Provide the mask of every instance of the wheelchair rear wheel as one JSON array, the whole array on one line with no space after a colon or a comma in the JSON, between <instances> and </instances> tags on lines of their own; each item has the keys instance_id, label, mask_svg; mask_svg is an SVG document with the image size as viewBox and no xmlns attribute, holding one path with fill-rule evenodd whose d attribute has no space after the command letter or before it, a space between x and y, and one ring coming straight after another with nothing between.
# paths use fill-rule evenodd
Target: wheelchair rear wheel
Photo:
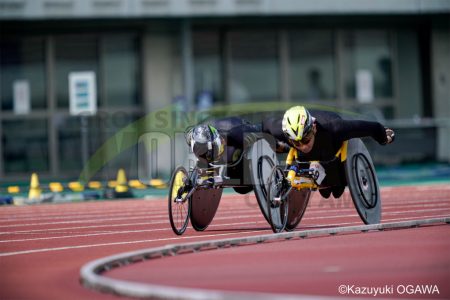
<instances>
[{"instance_id":1,"label":"wheelchair rear wheel","mask_svg":"<svg viewBox=\"0 0 450 300\"><path fill-rule=\"evenodd\" d=\"M348 145L348 150L347 159L345 162L345 171L349 189L356 209L362 220L366 224L377 224L381 222L381 210L382 206L378 180L371 156L361 139L350 139Z\"/></svg>"}]
</instances>

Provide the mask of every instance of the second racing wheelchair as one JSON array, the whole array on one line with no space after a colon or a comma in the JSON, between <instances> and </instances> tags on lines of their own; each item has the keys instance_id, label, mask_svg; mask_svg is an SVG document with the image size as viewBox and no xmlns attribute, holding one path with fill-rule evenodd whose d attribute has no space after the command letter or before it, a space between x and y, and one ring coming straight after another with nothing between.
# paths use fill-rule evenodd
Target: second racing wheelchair
<instances>
[{"instance_id":1,"label":"second racing wheelchair","mask_svg":"<svg viewBox=\"0 0 450 300\"><path fill-rule=\"evenodd\" d=\"M308 203L312 191L327 187L320 186L317 182L320 175L316 168L301 168L305 165L310 165L315 162L307 162L295 161L295 165L291 169L286 169L280 166L274 166L268 180L266 187L268 191L266 201L269 213L268 220L274 232L288 231L292 230L297 226L301 219ZM361 139L355 138L344 142L334 158L329 161L320 163L325 165L330 163L341 164L345 171L346 181L355 207L364 224L378 224L381 220L381 201L378 181L373 163L370 154Z\"/></svg>"}]
</instances>

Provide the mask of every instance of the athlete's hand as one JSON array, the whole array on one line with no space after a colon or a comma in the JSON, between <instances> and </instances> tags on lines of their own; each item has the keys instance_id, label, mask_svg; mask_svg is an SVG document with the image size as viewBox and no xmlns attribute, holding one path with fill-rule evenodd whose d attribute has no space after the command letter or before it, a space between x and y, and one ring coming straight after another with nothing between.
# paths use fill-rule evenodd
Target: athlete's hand
<instances>
[{"instance_id":1,"label":"athlete's hand","mask_svg":"<svg viewBox=\"0 0 450 300\"><path fill-rule=\"evenodd\" d=\"M386 143L384 144L389 144L393 142L395 138L395 134L394 130L393 130L389 128L385 127L386 135Z\"/></svg>"},{"instance_id":2,"label":"athlete's hand","mask_svg":"<svg viewBox=\"0 0 450 300\"><path fill-rule=\"evenodd\" d=\"M277 140L276 145L276 152L279 153L284 153L289 152L290 148L290 147L287 143L280 141Z\"/></svg>"}]
</instances>

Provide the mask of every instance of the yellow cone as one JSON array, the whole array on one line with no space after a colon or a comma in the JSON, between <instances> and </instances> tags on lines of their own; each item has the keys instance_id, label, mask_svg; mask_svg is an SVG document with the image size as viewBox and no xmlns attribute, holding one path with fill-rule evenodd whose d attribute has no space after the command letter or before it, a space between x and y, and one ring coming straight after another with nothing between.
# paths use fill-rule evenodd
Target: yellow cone
<instances>
[{"instance_id":1,"label":"yellow cone","mask_svg":"<svg viewBox=\"0 0 450 300\"><path fill-rule=\"evenodd\" d=\"M49 188L51 192L55 193L59 193L63 191L64 189L64 188L61 183L57 182L50 182L49 184Z\"/></svg>"},{"instance_id":2,"label":"yellow cone","mask_svg":"<svg viewBox=\"0 0 450 300\"><path fill-rule=\"evenodd\" d=\"M115 191L118 193L123 193L127 192L129 188L128 187L127 180L124 169L119 169L116 180L117 184L115 188Z\"/></svg>"},{"instance_id":3,"label":"yellow cone","mask_svg":"<svg viewBox=\"0 0 450 300\"><path fill-rule=\"evenodd\" d=\"M84 186L81 182L75 181L77 182L69 182L68 186L70 190L71 189L74 192L80 192L84 191Z\"/></svg>"},{"instance_id":4,"label":"yellow cone","mask_svg":"<svg viewBox=\"0 0 450 300\"><path fill-rule=\"evenodd\" d=\"M35 173L33 173L31 177L30 188L28 198L31 199L36 199L41 197L41 189L39 183L38 175Z\"/></svg>"}]
</instances>

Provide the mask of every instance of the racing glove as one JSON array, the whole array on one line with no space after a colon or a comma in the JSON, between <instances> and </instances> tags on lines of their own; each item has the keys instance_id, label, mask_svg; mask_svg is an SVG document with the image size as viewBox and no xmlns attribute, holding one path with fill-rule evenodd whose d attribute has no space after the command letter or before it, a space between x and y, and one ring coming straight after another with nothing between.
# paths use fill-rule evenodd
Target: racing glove
<instances>
[{"instance_id":1,"label":"racing glove","mask_svg":"<svg viewBox=\"0 0 450 300\"><path fill-rule=\"evenodd\" d=\"M386 137L386 143L385 141L384 145L389 144L393 142L395 138L395 134L394 130L393 130L389 128L385 127Z\"/></svg>"},{"instance_id":2,"label":"racing glove","mask_svg":"<svg viewBox=\"0 0 450 300\"><path fill-rule=\"evenodd\" d=\"M290 148L290 147L287 143L277 140L276 143L276 152L279 153L285 153L289 152Z\"/></svg>"}]
</instances>

